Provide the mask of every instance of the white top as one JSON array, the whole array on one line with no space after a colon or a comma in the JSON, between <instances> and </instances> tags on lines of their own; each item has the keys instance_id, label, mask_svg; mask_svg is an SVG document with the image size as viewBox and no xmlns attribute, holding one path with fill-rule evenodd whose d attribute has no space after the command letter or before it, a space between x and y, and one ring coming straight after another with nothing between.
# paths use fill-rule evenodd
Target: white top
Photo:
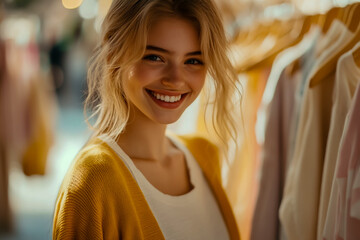
<instances>
[{"instance_id":1,"label":"white top","mask_svg":"<svg viewBox=\"0 0 360 240\"><path fill-rule=\"evenodd\" d=\"M173 144L184 153L189 173L190 179L193 189L189 192L183 195L178 196L174 196L163 193L152 185L135 165L128 155L125 153L115 141L106 135L103 135L98 137L106 143L115 151L125 164L134 177L143 193L161 229L165 239L178 240L182 239L205 240L224 240L229 239L229 235L225 223L218 205L214 196L204 176L200 167L188 149L181 143L175 139L169 137Z\"/></svg>"}]
</instances>

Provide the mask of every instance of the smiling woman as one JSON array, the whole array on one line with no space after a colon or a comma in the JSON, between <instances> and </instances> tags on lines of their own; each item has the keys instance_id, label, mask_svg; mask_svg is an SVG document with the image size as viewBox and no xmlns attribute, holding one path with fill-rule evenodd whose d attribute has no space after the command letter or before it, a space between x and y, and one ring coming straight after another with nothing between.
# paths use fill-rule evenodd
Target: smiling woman
<instances>
[{"instance_id":1,"label":"smiling woman","mask_svg":"<svg viewBox=\"0 0 360 240\"><path fill-rule=\"evenodd\" d=\"M130 71L129 76L124 79L123 89L132 110L129 115L133 126L134 122L142 118L137 115L144 115L150 120L162 124L170 124L177 120L188 106L194 101L199 94L204 84L206 75L206 67L203 63L200 47L200 43L197 30L190 21L179 18L171 17L162 17L153 22L149 30L147 38L147 45L143 59L136 63ZM142 127L144 124L139 122L135 124Z\"/></svg>"},{"instance_id":2,"label":"smiling woman","mask_svg":"<svg viewBox=\"0 0 360 240\"><path fill-rule=\"evenodd\" d=\"M96 119L93 136L80 152L66 175L58 195L54 218L53 239L239 239L240 235L231 208L221 184L220 165L217 148L205 138L194 136L175 136L166 134L167 125L176 121L201 92L208 76L216 88L213 126L226 144L235 133L231 99L236 90L237 77L226 55L226 39L218 13L211 0L114 0L102 26L102 39L91 61L88 77L88 95L85 108L91 108Z\"/></svg>"}]
</instances>

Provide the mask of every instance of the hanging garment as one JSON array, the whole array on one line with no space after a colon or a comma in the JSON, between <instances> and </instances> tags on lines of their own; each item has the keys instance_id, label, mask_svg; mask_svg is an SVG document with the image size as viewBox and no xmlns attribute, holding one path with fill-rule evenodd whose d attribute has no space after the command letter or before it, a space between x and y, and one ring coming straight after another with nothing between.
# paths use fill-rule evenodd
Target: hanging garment
<instances>
[{"instance_id":1,"label":"hanging garment","mask_svg":"<svg viewBox=\"0 0 360 240\"><path fill-rule=\"evenodd\" d=\"M36 175L34 174L45 175L46 164L49 151L53 143L53 133L55 118L55 106L47 80L39 76L31 80L31 83L28 104L29 104L28 108L29 112L28 120L30 124L31 132L27 145L24 150L21 160L22 160L22 167L24 174L29 175Z\"/></svg>"},{"instance_id":2,"label":"hanging garment","mask_svg":"<svg viewBox=\"0 0 360 240\"><path fill-rule=\"evenodd\" d=\"M1 195L0 200L0 234L12 231L13 226L12 225L11 211L10 206L8 192L8 162L6 156L6 154L3 143L0 143L0 191Z\"/></svg>"},{"instance_id":3,"label":"hanging garment","mask_svg":"<svg viewBox=\"0 0 360 240\"><path fill-rule=\"evenodd\" d=\"M290 122L289 136L288 139L289 139L287 153L289 154L286 156L286 173L285 173L285 185L286 185L287 174L288 174L289 167L290 166L294 156L295 145L303 101L309 75L315 62L317 61L314 54L314 50L319 38L319 35L315 39L309 50L305 54L298 59L298 64L301 66L298 70L296 70L296 61L292 65L290 65L285 70L291 71L290 72L296 72L293 74L293 81L300 81L297 87L294 95L293 115ZM280 240L287 240L288 238L286 236L284 227L282 226L280 221ZM283 189L282 197L284 197L285 187ZM299 80L296 79L296 76L301 77ZM280 211L278 212L279 220L280 220ZM280 210L281 202L278 210Z\"/></svg>"},{"instance_id":4,"label":"hanging garment","mask_svg":"<svg viewBox=\"0 0 360 240\"><path fill-rule=\"evenodd\" d=\"M356 169L355 168L360 155L355 148L359 148L359 126L355 126L359 124L358 108L355 110L356 101L355 92L358 87L359 90L360 74L360 69L354 61L352 53L360 47L359 42L352 50L342 56L339 60L337 68L334 96L334 105L332 111L332 116L325 159L327 168L324 168L323 179L323 185L324 189L320 205L320 217L324 218L324 228L318 230L323 232L322 235L323 239L360 239L360 229L352 224L360 224L359 217L358 220L350 215L350 207L352 203L349 198L353 193L351 187L354 183ZM357 122L349 116L346 123L346 117L349 113L353 118L357 118ZM352 157L356 160L351 166ZM331 194L329 189L325 189L325 187L331 187ZM349 133L349 131L354 131L354 133ZM351 152L352 156L348 156ZM326 181L329 184L325 185ZM353 110L350 109L352 105Z\"/></svg>"},{"instance_id":5,"label":"hanging garment","mask_svg":"<svg viewBox=\"0 0 360 240\"><path fill-rule=\"evenodd\" d=\"M33 42L23 46L16 45L12 40L7 41L3 52L6 56L4 66L0 66L2 70L0 94L0 142L1 146L0 171L1 171L0 178L0 201L1 205L0 222L0 229L11 230L11 218L9 202L8 185L9 166L14 165L13 162L19 162L25 175L44 174L47 156L49 150L52 143L54 126L55 110L54 97L52 94L50 84L48 79L40 77L41 74L38 48Z\"/></svg>"},{"instance_id":6,"label":"hanging garment","mask_svg":"<svg viewBox=\"0 0 360 240\"><path fill-rule=\"evenodd\" d=\"M332 104L331 102L335 75L331 74L323 81L313 88L309 88L309 77L306 82L305 91L299 122L297 129L295 145L294 151L287 175L284 193L280 208L280 220L287 238L292 240L303 239L316 239L317 235L317 223L318 207L324 158L328 131L329 129L331 109ZM337 25L340 33L340 37L333 35L333 41L317 60L313 71L343 43L344 39L351 39L352 34L340 21Z\"/></svg>"},{"instance_id":7,"label":"hanging garment","mask_svg":"<svg viewBox=\"0 0 360 240\"><path fill-rule=\"evenodd\" d=\"M329 131L325 157L320 200L318 232L322 234L329 203L331 189L337 193L337 185L332 186L339 147L340 140L342 135L345 119L350 107L356 88L360 79L360 70L353 61L352 50L341 57L338 62L333 99L334 103L332 110L330 127ZM354 49L360 46L360 44L357 44Z\"/></svg>"},{"instance_id":8,"label":"hanging garment","mask_svg":"<svg viewBox=\"0 0 360 240\"><path fill-rule=\"evenodd\" d=\"M360 147L359 143L360 133L359 123L360 117L359 113L360 101L360 87L358 87L354 103L351 111L349 117L345 132L340 149L339 160L339 166L335 181L338 186L340 191L339 202L337 209L337 215L335 227L336 239L356 240L360 238L360 207L359 209L360 201L360 163L359 159L360 153Z\"/></svg>"},{"instance_id":9,"label":"hanging garment","mask_svg":"<svg viewBox=\"0 0 360 240\"><path fill-rule=\"evenodd\" d=\"M273 240L279 239L279 229L278 210L280 205L285 179L285 174L287 166L287 159L290 140L289 137L290 125L294 110L295 93L302 78L302 72L298 70L297 74L291 75L290 71L283 70L285 67L307 51L309 51L314 44L320 29L317 29L310 33L297 45L286 50L279 55L274 63L269 77L258 114L257 125L257 130L261 132L265 131L265 138L262 147L260 158L261 169L260 170L260 182L256 205L252 222L251 240L260 240L264 239ZM260 120L266 119L266 126L260 126L263 124ZM257 136L258 140L262 137Z\"/></svg>"},{"instance_id":10,"label":"hanging garment","mask_svg":"<svg viewBox=\"0 0 360 240\"><path fill-rule=\"evenodd\" d=\"M9 200L9 195L8 190L9 186L9 182L8 178L9 174L9 166L14 157L14 153L21 152L25 144L28 137L25 114L26 110L26 99L28 87L27 82L22 78L19 70L15 67L20 65L24 54L11 42L0 42L1 51L0 56L2 59L0 69L1 69L0 84L0 152L1 150L0 162L0 232L9 232L13 229L13 225Z\"/></svg>"},{"instance_id":11,"label":"hanging garment","mask_svg":"<svg viewBox=\"0 0 360 240\"><path fill-rule=\"evenodd\" d=\"M321 55L322 52L326 52L327 44L331 44L330 40L334 42L334 41L340 38L343 31L347 31L345 27L341 22L336 20L333 23L328 31L325 36L320 34L317 35L311 47L299 60L302 64L301 72L303 77L296 91L295 96L294 115L291 121L290 134L290 141L287 158L288 160L287 166L289 166L293 156L296 143L296 134L297 134L300 117L304 95L308 87L308 79L314 67L319 60L317 60Z\"/></svg>"}]
</instances>

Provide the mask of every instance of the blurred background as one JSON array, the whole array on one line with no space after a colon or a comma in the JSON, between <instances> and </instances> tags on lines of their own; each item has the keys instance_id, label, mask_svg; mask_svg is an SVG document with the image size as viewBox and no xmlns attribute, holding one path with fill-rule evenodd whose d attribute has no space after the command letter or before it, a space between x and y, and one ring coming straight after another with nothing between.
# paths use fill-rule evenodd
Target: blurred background
<instances>
[{"instance_id":1,"label":"blurred background","mask_svg":"<svg viewBox=\"0 0 360 240\"><path fill-rule=\"evenodd\" d=\"M53 210L58 190L64 175L71 161L89 136L89 131L84 121L82 105L86 88L86 67L88 58L91 54L97 37L94 18L98 13L97 1L85 1L80 10L68 10L60 0L52 1L27 0L1 1L0 15L0 33L2 64L0 68L1 74L1 139L0 196L0 239L51 239Z\"/></svg>"},{"instance_id":2,"label":"blurred background","mask_svg":"<svg viewBox=\"0 0 360 240\"><path fill-rule=\"evenodd\" d=\"M102 20L112 0L0 0L0 126L0 239L32 239L36 240L51 239L53 211L59 186L72 160L90 135L90 130L84 120L83 103L86 92L86 80L87 62L97 41ZM296 17L325 12L335 6L343 7L353 2L345 0L216 0L222 14L228 37L233 42L255 29L275 21L288 21ZM191 132L202 127L197 118L201 103L198 100L179 122L186 125L173 124L172 130L182 133ZM242 72L248 71L246 63L255 59L243 54L247 45L235 44L233 51L235 64L239 70L239 77L243 77ZM252 184L259 164L252 160L250 170L242 178L247 184L243 183L240 189L256 189L256 184ZM251 88L260 89L256 98L260 99L266 83L249 84L244 81L243 88ZM261 48L272 49L276 41L263 35ZM249 238L251 217L244 220L244 240ZM254 208L255 194L246 194L250 202L248 210ZM256 111L245 106L243 110L255 115ZM249 120L251 127L255 128L255 118ZM230 190L239 186L228 186ZM288 23L287 28L292 28Z\"/></svg>"}]
</instances>

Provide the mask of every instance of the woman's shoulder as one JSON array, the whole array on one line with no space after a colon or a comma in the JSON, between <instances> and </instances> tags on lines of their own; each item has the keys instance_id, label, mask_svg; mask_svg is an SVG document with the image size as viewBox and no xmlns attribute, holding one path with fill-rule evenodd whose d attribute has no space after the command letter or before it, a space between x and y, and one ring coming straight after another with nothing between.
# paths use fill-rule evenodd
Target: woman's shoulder
<instances>
[{"instance_id":1,"label":"woman's shoulder","mask_svg":"<svg viewBox=\"0 0 360 240\"><path fill-rule=\"evenodd\" d=\"M128 183L121 180L123 175L121 167L117 166L118 159L114 153L101 140L93 139L88 142L80 151L77 155L67 173L60 188L57 199L54 216L53 229L53 239L75 238L75 234L80 239L101 239L103 235L102 227L104 227L108 234L118 237L117 227L118 221L114 214L114 209L119 209L123 206L119 204L118 198L129 199L132 197L124 194L118 194L125 192L118 189Z\"/></svg>"},{"instance_id":2,"label":"woman's shoulder","mask_svg":"<svg viewBox=\"0 0 360 240\"><path fill-rule=\"evenodd\" d=\"M130 172L118 156L106 143L99 139L95 138L90 140L80 151L75 158L64 178L59 190L57 201L57 207L60 209L66 205L67 208L84 209L88 209L97 208L98 203L116 203L118 198L125 199L131 199L131 194L137 193L134 189L136 184ZM132 191L121 191L128 186L131 187Z\"/></svg>"},{"instance_id":3,"label":"woman's shoulder","mask_svg":"<svg viewBox=\"0 0 360 240\"><path fill-rule=\"evenodd\" d=\"M75 158L71 170L74 171L78 171L82 174L92 174L96 172L98 174L105 174L109 172L114 170L114 165L116 165L118 161L117 155L103 142L99 139L95 138L89 141L80 151Z\"/></svg>"},{"instance_id":4,"label":"woman's shoulder","mask_svg":"<svg viewBox=\"0 0 360 240\"><path fill-rule=\"evenodd\" d=\"M93 192L100 191L106 191L114 186L113 182L117 182L116 186L121 185L122 180L127 180L126 176L130 176L128 171L119 157L108 145L99 139L95 138L89 141L80 151L74 159L72 164L64 178L61 190L72 191L89 191Z\"/></svg>"}]
</instances>

